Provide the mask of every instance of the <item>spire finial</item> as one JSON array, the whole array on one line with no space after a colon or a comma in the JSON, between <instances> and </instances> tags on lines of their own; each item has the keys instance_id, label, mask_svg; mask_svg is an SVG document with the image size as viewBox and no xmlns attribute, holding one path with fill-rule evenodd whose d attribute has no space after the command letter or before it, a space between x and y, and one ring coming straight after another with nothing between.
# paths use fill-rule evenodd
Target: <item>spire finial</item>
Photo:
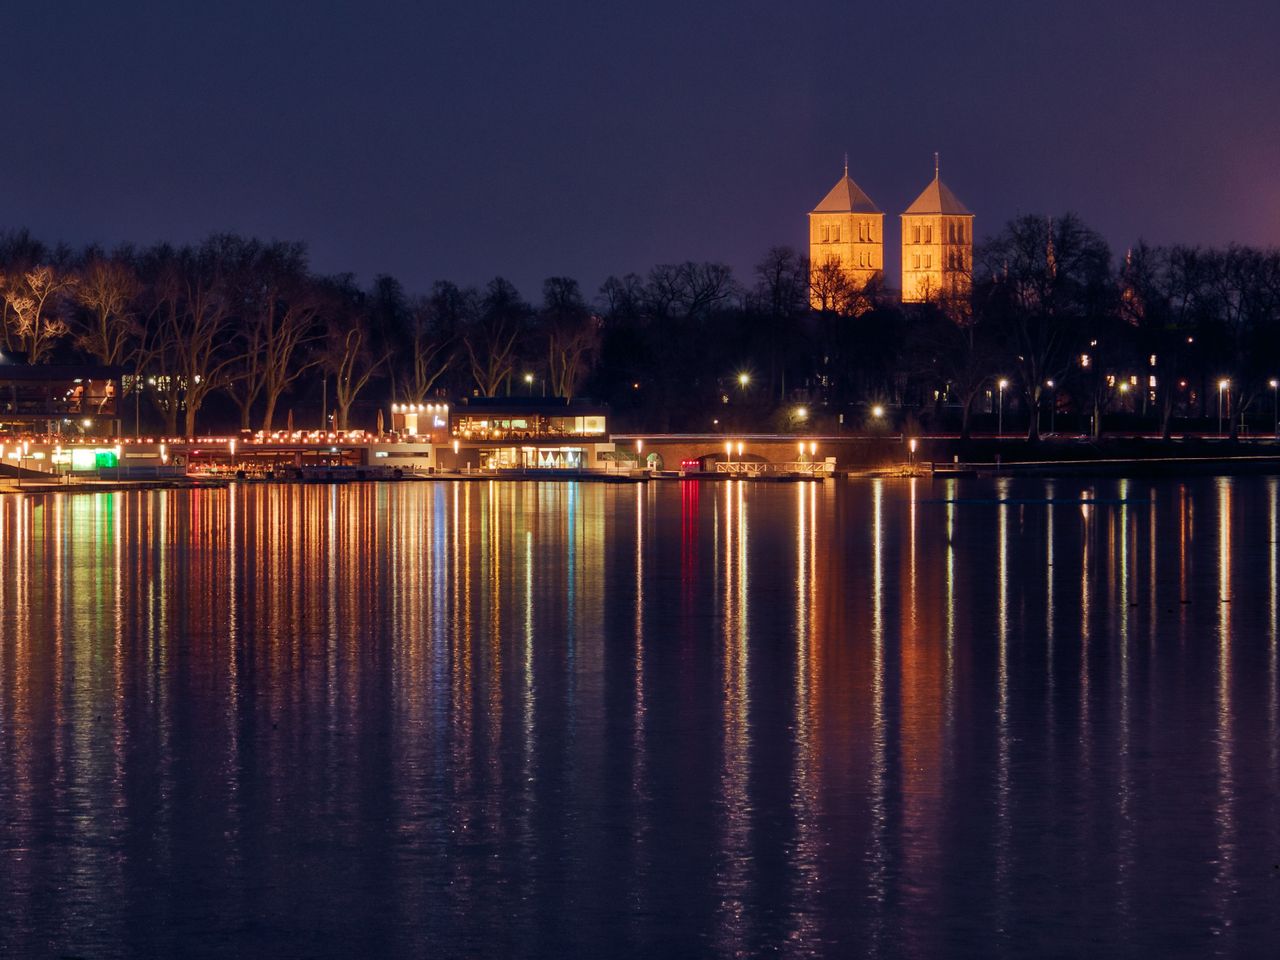
<instances>
[{"instance_id":1,"label":"spire finial","mask_svg":"<svg viewBox=\"0 0 1280 960\"><path fill-rule=\"evenodd\" d=\"M844 174L847 178L848 174L848 155L847 150L844 155Z\"/></svg>"},{"instance_id":2,"label":"spire finial","mask_svg":"<svg viewBox=\"0 0 1280 960\"><path fill-rule=\"evenodd\" d=\"M934 152L935 170L935 180L939 179L940 173L940 154L936 151Z\"/></svg>"}]
</instances>

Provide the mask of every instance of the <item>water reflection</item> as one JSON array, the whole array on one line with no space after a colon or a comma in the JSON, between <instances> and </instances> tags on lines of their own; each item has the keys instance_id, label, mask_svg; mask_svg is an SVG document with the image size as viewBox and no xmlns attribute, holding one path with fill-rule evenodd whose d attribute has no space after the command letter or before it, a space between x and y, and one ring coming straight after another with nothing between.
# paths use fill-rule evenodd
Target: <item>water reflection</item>
<instances>
[{"instance_id":1,"label":"water reflection","mask_svg":"<svg viewBox=\"0 0 1280 960\"><path fill-rule=\"evenodd\" d=\"M211 941L245 954L891 956L1071 954L1085 941L1117 954L1265 955L1280 928L1271 879L1280 835L1278 698L1280 487L1274 478L1179 483L879 480L865 483L581 485L478 482L0 498L0 892L6 903L0 953L184 955Z\"/></svg>"}]
</instances>

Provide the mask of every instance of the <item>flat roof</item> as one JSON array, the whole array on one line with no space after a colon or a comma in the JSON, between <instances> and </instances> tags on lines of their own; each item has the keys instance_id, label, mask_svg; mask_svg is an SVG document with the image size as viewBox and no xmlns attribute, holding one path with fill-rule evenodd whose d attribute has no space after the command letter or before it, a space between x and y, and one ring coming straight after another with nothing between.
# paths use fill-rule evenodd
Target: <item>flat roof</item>
<instances>
[{"instance_id":1,"label":"flat roof","mask_svg":"<svg viewBox=\"0 0 1280 960\"><path fill-rule=\"evenodd\" d=\"M450 413L454 415L475 414L483 415L510 414L553 416L607 416L607 406L589 399L548 397L511 397L473 397L461 398L450 405Z\"/></svg>"},{"instance_id":2,"label":"flat roof","mask_svg":"<svg viewBox=\"0 0 1280 960\"><path fill-rule=\"evenodd\" d=\"M124 373L123 368L86 365L39 365L0 363L0 381L21 381L26 382L84 380L119 380Z\"/></svg>"}]
</instances>

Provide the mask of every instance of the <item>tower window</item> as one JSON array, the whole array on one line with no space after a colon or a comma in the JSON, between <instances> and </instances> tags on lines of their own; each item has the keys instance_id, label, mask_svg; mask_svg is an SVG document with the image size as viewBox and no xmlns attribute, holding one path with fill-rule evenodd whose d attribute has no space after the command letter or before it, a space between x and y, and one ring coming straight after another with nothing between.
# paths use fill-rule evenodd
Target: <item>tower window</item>
<instances>
[{"instance_id":1,"label":"tower window","mask_svg":"<svg viewBox=\"0 0 1280 960\"><path fill-rule=\"evenodd\" d=\"M823 226L821 232L821 238L823 242L830 242L830 226Z\"/></svg>"},{"instance_id":2,"label":"tower window","mask_svg":"<svg viewBox=\"0 0 1280 960\"><path fill-rule=\"evenodd\" d=\"M926 269L931 269L931 255L927 253L924 257L924 265Z\"/></svg>"},{"instance_id":3,"label":"tower window","mask_svg":"<svg viewBox=\"0 0 1280 960\"><path fill-rule=\"evenodd\" d=\"M840 227L836 226L833 231L834 235L833 239L836 243L840 241Z\"/></svg>"},{"instance_id":4,"label":"tower window","mask_svg":"<svg viewBox=\"0 0 1280 960\"><path fill-rule=\"evenodd\" d=\"M925 243L933 243L932 230L932 226L925 226Z\"/></svg>"},{"instance_id":5,"label":"tower window","mask_svg":"<svg viewBox=\"0 0 1280 960\"><path fill-rule=\"evenodd\" d=\"M917 225L912 228L912 241L917 244L921 242L921 228Z\"/></svg>"},{"instance_id":6,"label":"tower window","mask_svg":"<svg viewBox=\"0 0 1280 960\"><path fill-rule=\"evenodd\" d=\"M913 254L913 269L919 270L921 266L921 258L919 254Z\"/></svg>"}]
</instances>

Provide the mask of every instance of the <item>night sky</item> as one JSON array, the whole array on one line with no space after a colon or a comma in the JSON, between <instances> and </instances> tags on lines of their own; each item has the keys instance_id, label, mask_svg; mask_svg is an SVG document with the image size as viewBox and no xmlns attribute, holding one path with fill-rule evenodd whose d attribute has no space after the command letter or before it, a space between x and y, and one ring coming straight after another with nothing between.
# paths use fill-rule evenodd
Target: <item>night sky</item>
<instances>
[{"instance_id":1,"label":"night sky","mask_svg":"<svg viewBox=\"0 0 1280 960\"><path fill-rule=\"evenodd\" d=\"M976 213L979 238L1018 213L1076 211L1120 252L1133 241L1280 244L1280 3L1268 2L877 3L685 2L333 2L52 2L9 5L4 15L5 143L0 153L0 228L26 226L45 239L82 243L196 239L223 229L308 243L318 271L393 274L419 292L440 277L471 284L502 273L533 298L547 275L575 275L591 295L605 276L684 259L722 260L744 277L769 245L805 243L805 215L838 178L846 149L852 175L886 213L889 247L898 241L897 215L931 178L933 150L941 151L943 177Z\"/></svg>"}]
</instances>

